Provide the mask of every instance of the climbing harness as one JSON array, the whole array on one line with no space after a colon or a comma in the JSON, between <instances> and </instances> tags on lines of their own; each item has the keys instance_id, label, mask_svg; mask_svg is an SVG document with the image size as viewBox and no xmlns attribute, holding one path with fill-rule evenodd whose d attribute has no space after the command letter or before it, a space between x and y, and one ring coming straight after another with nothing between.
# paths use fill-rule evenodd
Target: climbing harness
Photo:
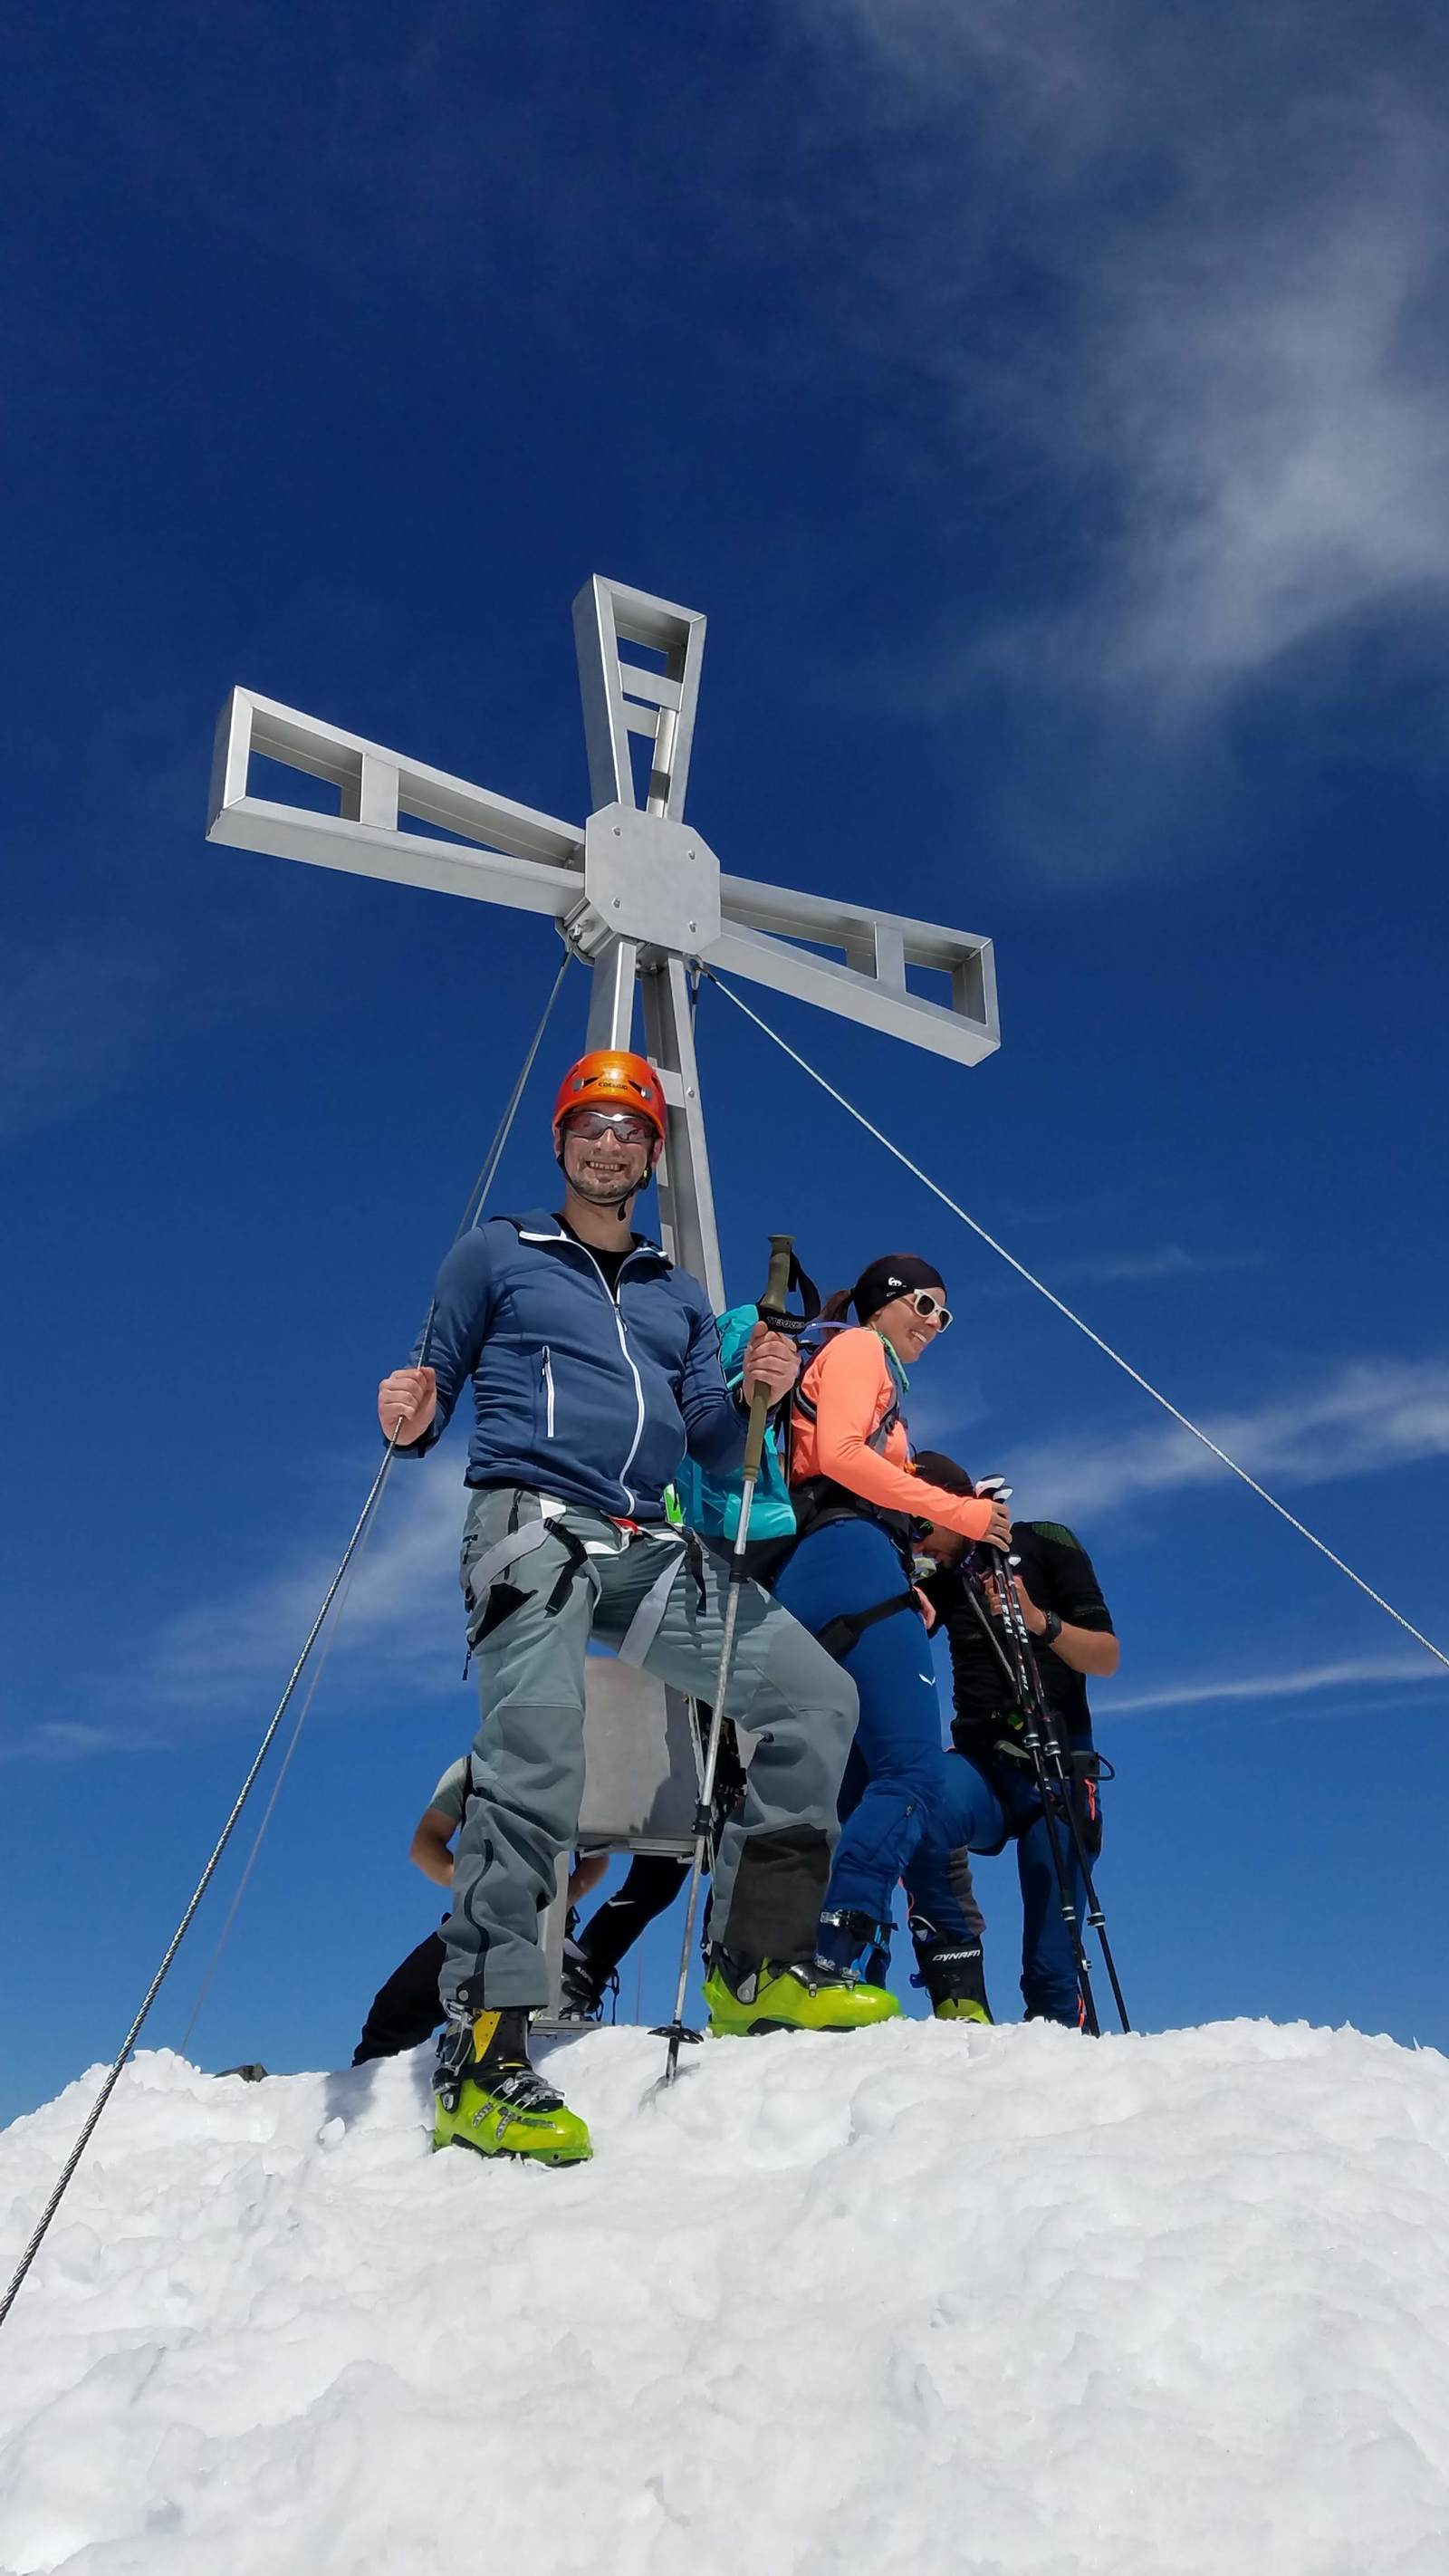
<instances>
[{"instance_id":1,"label":"climbing harness","mask_svg":"<svg viewBox=\"0 0 1449 2576\"><path fill-rule=\"evenodd\" d=\"M543 1606L546 1617L560 1614L580 1576L587 1577L591 1558L618 1556L637 1542L664 1550L664 1562L633 1614L615 1659L642 1668L656 1638L680 1569L691 1566L703 1600L699 1542L692 1532L616 1520L617 1540L581 1538L561 1517L570 1507L558 1497L538 1495L539 1517L519 1523L479 1557L464 1565L465 1589L472 1615L468 1631L469 1657L526 1595L501 1579L550 1539L564 1550L565 1561Z\"/></svg>"}]
</instances>

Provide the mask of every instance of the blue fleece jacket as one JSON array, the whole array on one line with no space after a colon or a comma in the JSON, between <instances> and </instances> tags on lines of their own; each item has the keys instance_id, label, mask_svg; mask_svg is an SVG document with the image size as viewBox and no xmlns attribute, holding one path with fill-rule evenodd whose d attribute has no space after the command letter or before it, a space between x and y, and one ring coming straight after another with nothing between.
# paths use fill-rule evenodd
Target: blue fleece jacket
<instances>
[{"instance_id":1,"label":"blue fleece jacket","mask_svg":"<svg viewBox=\"0 0 1449 2576\"><path fill-rule=\"evenodd\" d=\"M554 1215L536 1212L487 1221L458 1240L439 1271L427 1358L438 1377L438 1409L426 1435L402 1454L421 1455L439 1439L470 1374L476 1410L465 1481L471 1486L515 1484L646 1523L664 1518L662 1494L687 1450L701 1465L726 1476L741 1464L747 1425L720 1371L718 1332L704 1287L648 1243L638 1242L619 1270L616 1296L587 1248L564 1233Z\"/></svg>"}]
</instances>

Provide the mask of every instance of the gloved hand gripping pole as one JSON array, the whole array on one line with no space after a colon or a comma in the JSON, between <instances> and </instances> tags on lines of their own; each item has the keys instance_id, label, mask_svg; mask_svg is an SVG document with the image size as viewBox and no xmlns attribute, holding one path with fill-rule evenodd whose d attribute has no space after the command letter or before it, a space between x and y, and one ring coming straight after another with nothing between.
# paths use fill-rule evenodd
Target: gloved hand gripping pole
<instances>
[{"instance_id":1,"label":"gloved hand gripping pole","mask_svg":"<svg viewBox=\"0 0 1449 2576\"><path fill-rule=\"evenodd\" d=\"M754 1492L760 1469L770 1395L762 1383L752 1394L743 1463L740 1511L729 1568L718 1669L695 1818L691 1873L673 2020L652 2033L668 2040L668 2056L661 2083L665 2088L675 2080L681 2044L700 2041L702 2033L686 2025L683 2018L704 1860L711 1829L714 1788L738 1616L740 1588L746 1580L746 1555ZM767 1285L757 1307L760 1319L776 1331L788 1328L787 1304L793 1244L790 1236L772 1235Z\"/></svg>"}]
</instances>

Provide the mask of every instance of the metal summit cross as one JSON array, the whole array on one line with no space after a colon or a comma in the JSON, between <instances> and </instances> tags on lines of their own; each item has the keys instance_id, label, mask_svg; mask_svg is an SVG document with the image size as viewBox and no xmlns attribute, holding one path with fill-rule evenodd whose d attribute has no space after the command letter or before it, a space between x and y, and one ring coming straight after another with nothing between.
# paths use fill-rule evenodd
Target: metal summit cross
<instances>
[{"instance_id":1,"label":"metal summit cross","mask_svg":"<svg viewBox=\"0 0 1449 2576\"><path fill-rule=\"evenodd\" d=\"M518 804L238 687L218 721L208 840L545 914L593 973L587 1046L631 1046L636 981L641 995L646 1052L659 1073L667 1109L667 1144L659 1170L661 1229L666 1252L704 1282L717 1310L726 1305L693 1040L690 964L718 966L966 1064L999 1045L992 943L964 932L723 874L715 854L683 816L706 626L704 616L595 575L573 605L594 811L582 828ZM315 776L341 791L335 815L250 794L254 755ZM930 969L946 980L949 998L934 1001L909 987L910 969ZM636 782L631 736L647 746L648 778Z\"/></svg>"}]
</instances>

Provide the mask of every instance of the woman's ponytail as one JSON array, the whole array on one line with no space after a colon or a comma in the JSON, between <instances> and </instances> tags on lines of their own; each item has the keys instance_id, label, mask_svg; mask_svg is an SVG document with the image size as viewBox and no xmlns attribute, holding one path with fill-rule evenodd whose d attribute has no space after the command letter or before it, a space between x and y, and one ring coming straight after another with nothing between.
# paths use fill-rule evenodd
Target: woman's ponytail
<instances>
[{"instance_id":1,"label":"woman's ponytail","mask_svg":"<svg viewBox=\"0 0 1449 2576\"><path fill-rule=\"evenodd\" d=\"M849 1287L831 1293L825 1300L820 1309L819 1321L830 1323L844 1322L849 1313L853 1292Z\"/></svg>"}]
</instances>

